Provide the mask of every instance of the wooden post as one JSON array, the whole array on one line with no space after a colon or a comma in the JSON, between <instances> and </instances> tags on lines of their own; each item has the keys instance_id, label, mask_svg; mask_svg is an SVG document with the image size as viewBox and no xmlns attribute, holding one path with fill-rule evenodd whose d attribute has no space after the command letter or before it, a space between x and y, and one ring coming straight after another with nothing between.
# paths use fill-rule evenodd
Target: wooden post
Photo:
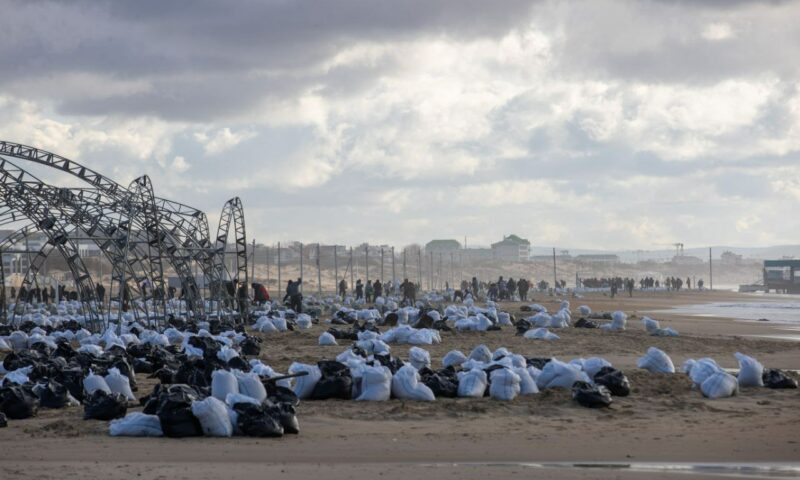
<instances>
[{"instance_id":1,"label":"wooden post","mask_svg":"<svg viewBox=\"0 0 800 480\"><path fill-rule=\"evenodd\" d=\"M320 245L321 244L317 243L316 250L317 256L316 261L318 273L318 296L320 300L321 298L321 278L320 249Z\"/></svg>"},{"instance_id":2,"label":"wooden post","mask_svg":"<svg viewBox=\"0 0 800 480\"><path fill-rule=\"evenodd\" d=\"M277 294L276 298L280 298L282 290L281 273L281 245L278 241L277 248L277 269L278 277Z\"/></svg>"},{"instance_id":3,"label":"wooden post","mask_svg":"<svg viewBox=\"0 0 800 480\"><path fill-rule=\"evenodd\" d=\"M304 247L303 243L300 243L300 278L302 279L304 275L303 276L304 270ZM302 294L304 290L303 286L303 283L300 283L300 290Z\"/></svg>"},{"instance_id":4,"label":"wooden post","mask_svg":"<svg viewBox=\"0 0 800 480\"><path fill-rule=\"evenodd\" d=\"M709 274L710 276L709 281L710 285L708 289L713 290L713 275L712 254L712 248L709 248Z\"/></svg>"}]
</instances>

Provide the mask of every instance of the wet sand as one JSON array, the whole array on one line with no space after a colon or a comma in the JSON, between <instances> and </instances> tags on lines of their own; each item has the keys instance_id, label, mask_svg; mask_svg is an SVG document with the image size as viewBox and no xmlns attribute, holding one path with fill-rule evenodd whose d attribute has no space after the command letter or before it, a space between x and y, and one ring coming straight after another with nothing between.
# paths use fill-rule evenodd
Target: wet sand
<instances>
[{"instance_id":1,"label":"wet sand","mask_svg":"<svg viewBox=\"0 0 800 480\"><path fill-rule=\"evenodd\" d=\"M638 317L648 312L686 304L748 299L737 293L718 292L658 293L611 298L598 293L570 299L573 310L585 303L597 311L621 309L629 314L628 331L616 333L581 329L556 330L561 340L546 342L515 337L513 327L499 332L442 333L442 344L428 347L435 367L449 350L460 349L465 352L484 342L491 350L502 346L526 356L555 356L565 361L580 356L604 356L627 374L634 389L629 397L616 399L610 409L594 410L580 407L571 400L569 392L552 390L504 403L487 399L441 399L431 403L393 401L378 403L346 401L303 402L299 409L300 435L274 439L127 439L107 437L107 422L82 421L80 408L40 412L37 418L13 422L0 432L0 470L3 478L132 478L207 479L224 477L349 478L409 478L410 474L448 478L507 478L520 475L537 478L674 478L674 473L630 470L545 468L493 464L507 462L797 462L800 457L800 390L743 389L739 396L720 400L705 400L684 375L657 375L635 369L635 360L653 345L669 353L677 367L687 358L713 357L724 367L737 367L733 354L736 350L754 356L768 367L800 370L800 342L752 337L776 333L780 327L764 322L743 322L720 318L691 318L668 314L648 315L681 332L677 339L647 336ZM319 347L316 339L328 326L319 324L310 330L265 336L261 359L283 372L292 361L312 362L334 357L347 347L343 341L338 347ZM535 301L554 311L561 299L534 295ZM150 391L154 382L138 375L141 396ZM409 346L392 345L392 354L406 359ZM519 317L521 304L507 304L502 306ZM691 478L703 478L706 474L694 472Z\"/></svg>"}]
</instances>

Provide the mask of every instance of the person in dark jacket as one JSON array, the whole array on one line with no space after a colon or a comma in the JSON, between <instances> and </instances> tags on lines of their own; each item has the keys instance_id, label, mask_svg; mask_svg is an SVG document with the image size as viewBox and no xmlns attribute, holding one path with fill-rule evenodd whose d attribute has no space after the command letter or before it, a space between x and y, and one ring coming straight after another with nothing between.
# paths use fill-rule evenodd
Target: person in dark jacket
<instances>
[{"instance_id":1,"label":"person in dark jacket","mask_svg":"<svg viewBox=\"0 0 800 480\"><path fill-rule=\"evenodd\" d=\"M287 287L286 294L284 298L284 304L288 298L290 304L290 308L297 313L302 313L302 294L300 291L300 286L302 283L302 278L298 278L297 281L289 281Z\"/></svg>"},{"instance_id":2,"label":"person in dark jacket","mask_svg":"<svg viewBox=\"0 0 800 480\"><path fill-rule=\"evenodd\" d=\"M373 286L374 292L374 297L373 301L378 297L382 297L383 293L383 286L379 279L374 282Z\"/></svg>"},{"instance_id":3,"label":"person in dark jacket","mask_svg":"<svg viewBox=\"0 0 800 480\"><path fill-rule=\"evenodd\" d=\"M416 301L416 286L406 278L401 286L403 290L404 297L403 302L408 302L409 305L415 305Z\"/></svg>"},{"instance_id":4,"label":"person in dark jacket","mask_svg":"<svg viewBox=\"0 0 800 480\"><path fill-rule=\"evenodd\" d=\"M520 300L523 301L527 301L527 295L529 288L529 284L526 279L522 278L517 283L517 288L519 292Z\"/></svg>"},{"instance_id":5,"label":"person in dark jacket","mask_svg":"<svg viewBox=\"0 0 800 480\"><path fill-rule=\"evenodd\" d=\"M356 288L355 286L356 294L356 299L362 299L364 296L364 287L360 279L359 278L356 282Z\"/></svg>"},{"instance_id":6,"label":"person in dark jacket","mask_svg":"<svg viewBox=\"0 0 800 480\"><path fill-rule=\"evenodd\" d=\"M347 285L346 281L343 279L339 282L338 287L340 296L343 300L346 296L347 290Z\"/></svg>"}]
</instances>

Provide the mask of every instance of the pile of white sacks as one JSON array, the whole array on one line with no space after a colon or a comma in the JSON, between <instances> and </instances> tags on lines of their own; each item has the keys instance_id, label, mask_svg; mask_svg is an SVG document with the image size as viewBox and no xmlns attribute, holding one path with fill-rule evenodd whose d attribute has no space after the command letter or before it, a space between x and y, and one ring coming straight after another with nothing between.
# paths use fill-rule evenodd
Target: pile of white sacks
<instances>
[{"instance_id":1,"label":"pile of white sacks","mask_svg":"<svg viewBox=\"0 0 800 480\"><path fill-rule=\"evenodd\" d=\"M729 397L736 395L741 387L764 387L762 377L764 368L762 364L752 357L737 352L735 356L739 363L739 371L737 376L732 375L719 366L715 360L710 358L690 359L683 363L682 371L690 377L695 387L699 389L705 397L713 399ZM637 366L653 373L667 373L671 374L676 372L673 362L667 354L658 348L650 347L645 355L638 360Z\"/></svg>"},{"instance_id":2,"label":"pile of white sacks","mask_svg":"<svg viewBox=\"0 0 800 480\"><path fill-rule=\"evenodd\" d=\"M483 398L488 385L490 398L501 400L512 400L519 395L532 395L549 388L571 388L576 381L591 383L594 376L602 367L611 366L610 362L596 357L585 359L579 358L567 363L552 358L541 369L529 365L525 357L511 352L506 348L499 348L493 352L484 345L479 345L467 355L457 350L450 351L443 357L442 368L453 367L458 371L458 397L473 398ZM353 380L352 398L359 401L386 401L392 398L423 401L435 401L435 396L432 390L421 381L419 370L431 367L430 353L420 347L411 347L408 353L408 361L393 374L389 368L378 363L372 354L365 358L348 349L337 356L336 360L348 366ZM289 367L289 373L308 372L306 376L293 380L294 393L301 399L308 399L321 375L320 369L315 365L295 363ZM388 350L382 350L380 354L388 354Z\"/></svg>"}]
</instances>

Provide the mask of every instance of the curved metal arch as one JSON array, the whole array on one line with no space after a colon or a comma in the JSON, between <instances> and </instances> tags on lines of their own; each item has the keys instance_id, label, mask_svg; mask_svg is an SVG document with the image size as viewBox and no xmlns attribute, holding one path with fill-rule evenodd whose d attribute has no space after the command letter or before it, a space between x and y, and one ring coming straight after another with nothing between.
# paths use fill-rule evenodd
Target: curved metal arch
<instances>
[{"instance_id":1,"label":"curved metal arch","mask_svg":"<svg viewBox=\"0 0 800 480\"><path fill-rule=\"evenodd\" d=\"M91 240L95 242L111 264L114 271L127 269L132 278L136 279L135 285L130 288L132 300L141 299L142 295L139 286L143 278L153 277L152 272L148 272L146 263L141 261L129 262L121 252L121 246L128 242L125 233L102 210L102 194L95 190L67 189L48 185L29 173L24 172L30 181L42 184L36 194L51 207L50 212L53 216L53 221L61 221L70 239L79 229ZM54 251L44 244L37 255L43 257L42 263ZM0 171L5 171L5 166L10 165L14 170L9 174L14 175L23 170L4 159ZM110 305L105 311L110 314ZM136 308L133 313L139 318ZM143 273L138 273L137 266ZM106 328L108 324L108 318L106 318ZM74 229L67 229L70 225Z\"/></svg>"},{"instance_id":2,"label":"curved metal arch","mask_svg":"<svg viewBox=\"0 0 800 480\"><path fill-rule=\"evenodd\" d=\"M249 288L249 280L247 264L247 254L246 249L247 245L245 223L243 208L240 197L234 197L226 202L222 210L214 247L214 256L213 260L214 268L218 273L219 278L229 282L235 279L241 282L244 278L244 287ZM220 283L213 290L216 294L216 299L220 305L230 302L230 305L236 305L241 313L248 306L239 304L239 295L235 290L232 299L224 284ZM235 261L236 277L232 277L226 266L227 241L232 223L234 227L236 256Z\"/></svg>"},{"instance_id":3,"label":"curved metal arch","mask_svg":"<svg viewBox=\"0 0 800 480\"><path fill-rule=\"evenodd\" d=\"M139 201L130 203L127 215L128 219L139 218L144 218L144 230L140 232L133 231L133 222L129 221L127 227L126 243L124 251L126 259L131 250L131 238L141 236L145 239L148 261L153 272L150 299L145 292L144 298L146 310L149 299L155 309L156 321L161 323L159 327L165 327L167 314L166 301L167 292L163 280L163 265L161 259L166 256L163 241L166 235L160 228L160 218L159 211L155 204L152 184L148 176L144 175L132 181L128 190L132 192ZM128 286L122 269L120 277L115 279L118 283L120 304L122 304L125 290ZM157 307L159 303L162 308L159 316ZM121 321L118 326L121 330Z\"/></svg>"},{"instance_id":4,"label":"curved metal arch","mask_svg":"<svg viewBox=\"0 0 800 480\"><path fill-rule=\"evenodd\" d=\"M83 307L83 312L89 322L90 327L96 330L99 325L99 319L93 306L97 303L94 285L88 270L79 255L77 247L70 238L61 222L50 213L51 206L39 196L44 188L42 183L6 160L0 158L0 197L4 199L4 204L18 211L34 223L48 237L48 243L64 257L71 273ZM47 256L40 253L33 258L22 284L27 289L32 283L31 277L37 274ZM12 322L16 320L17 308L12 313Z\"/></svg>"},{"instance_id":5,"label":"curved metal arch","mask_svg":"<svg viewBox=\"0 0 800 480\"><path fill-rule=\"evenodd\" d=\"M187 299L194 307L202 312L203 306L201 293L198 289L190 268L186 262L191 256L185 249L192 249L202 252L203 248L194 238L194 232L187 230L191 223L190 219L202 212L180 203L155 197L162 210L161 221L169 227L162 229L168 234L164 239L168 245L167 249L169 260L180 279ZM130 192L112 180L74 161L53 153L33 147L6 141L0 141L0 154L34 162L75 176L122 202L135 201ZM216 272L210 270L204 272L213 283Z\"/></svg>"}]
</instances>

